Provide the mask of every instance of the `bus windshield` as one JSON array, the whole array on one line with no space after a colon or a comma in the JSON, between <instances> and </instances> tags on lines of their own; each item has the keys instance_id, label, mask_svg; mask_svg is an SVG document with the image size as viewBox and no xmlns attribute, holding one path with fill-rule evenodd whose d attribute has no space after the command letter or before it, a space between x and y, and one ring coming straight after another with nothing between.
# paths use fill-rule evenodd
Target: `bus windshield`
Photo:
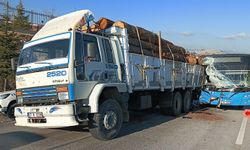
<instances>
[{"instance_id":1,"label":"bus windshield","mask_svg":"<svg viewBox=\"0 0 250 150\"><path fill-rule=\"evenodd\" d=\"M208 74L208 83L212 84L213 85L217 88L244 88L242 87L249 88L250 86L250 55L236 55L230 54L232 55L228 55L224 54L226 55L221 55L209 56L204 59L204 61L207 66L206 71L207 76Z\"/></svg>"}]
</instances>

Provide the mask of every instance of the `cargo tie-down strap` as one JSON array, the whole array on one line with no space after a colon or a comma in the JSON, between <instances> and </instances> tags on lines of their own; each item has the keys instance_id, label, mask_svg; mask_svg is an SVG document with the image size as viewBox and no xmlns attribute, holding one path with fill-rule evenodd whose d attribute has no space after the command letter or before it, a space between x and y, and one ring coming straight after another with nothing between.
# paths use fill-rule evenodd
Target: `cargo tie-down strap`
<instances>
[{"instance_id":1,"label":"cargo tie-down strap","mask_svg":"<svg viewBox=\"0 0 250 150\"><path fill-rule=\"evenodd\" d=\"M144 65L146 64L145 61L145 57L142 45L140 36L139 31L137 26L135 26L136 31L138 40L139 42L141 53L143 57L144 63L142 67L144 68L142 69L159 69L159 67L148 66Z\"/></svg>"},{"instance_id":2,"label":"cargo tie-down strap","mask_svg":"<svg viewBox=\"0 0 250 150\"><path fill-rule=\"evenodd\" d=\"M167 43L167 46L171 54L173 61L172 75L172 92L174 90L176 77L175 63L175 61L174 56L171 49Z\"/></svg>"},{"instance_id":3,"label":"cargo tie-down strap","mask_svg":"<svg viewBox=\"0 0 250 150\"><path fill-rule=\"evenodd\" d=\"M139 31L137 26L135 26L136 32L140 47L142 58L143 56L143 65L141 64L135 64L136 67L139 71L141 75L143 80L146 80L145 71L151 69L159 69L160 67L147 66L146 63L146 61L142 45L140 36Z\"/></svg>"},{"instance_id":4,"label":"cargo tie-down strap","mask_svg":"<svg viewBox=\"0 0 250 150\"><path fill-rule=\"evenodd\" d=\"M146 79L145 74L145 58L143 49L141 41L140 36L138 29L138 28L139 27L135 26L136 31L138 40L139 42L141 52L143 59L144 63L143 61L143 65L139 64L134 65L136 66L136 67L139 71L142 77L142 80L145 80Z\"/></svg>"},{"instance_id":5,"label":"cargo tie-down strap","mask_svg":"<svg viewBox=\"0 0 250 150\"><path fill-rule=\"evenodd\" d=\"M135 26L136 31L139 42L141 53L143 56L144 58L144 53L141 41L139 31L137 26Z\"/></svg>"}]
</instances>

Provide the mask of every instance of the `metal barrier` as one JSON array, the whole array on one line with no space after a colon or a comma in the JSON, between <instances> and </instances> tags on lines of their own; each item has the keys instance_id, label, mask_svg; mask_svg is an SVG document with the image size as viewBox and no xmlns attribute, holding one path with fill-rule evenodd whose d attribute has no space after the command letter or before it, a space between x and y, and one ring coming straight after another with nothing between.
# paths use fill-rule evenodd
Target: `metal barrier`
<instances>
[{"instance_id":1,"label":"metal barrier","mask_svg":"<svg viewBox=\"0 0 250 150\"><path fill-rule=\"evenodd\" d=\"M28 10L24 10L24 15L27 16L28 16L28 20L30 24L31 29L30 30L35 32L36 31L37 31L48 21L56 17L52 15L51 15ZM10 21L13 21L15 16L16 16L17 12L17 8L11 7L8 3L2 2L0 0L0 21L4 20L3 19L3 16L6 15L9 17Z\"/></svg>"}]
</instances>

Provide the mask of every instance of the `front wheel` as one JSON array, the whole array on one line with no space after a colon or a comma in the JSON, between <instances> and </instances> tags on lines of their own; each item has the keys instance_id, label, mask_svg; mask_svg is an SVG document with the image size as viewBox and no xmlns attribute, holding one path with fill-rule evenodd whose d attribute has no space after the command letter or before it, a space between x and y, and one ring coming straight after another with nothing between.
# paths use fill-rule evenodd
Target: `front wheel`
<instances>
[{"instance_id":1,"label":"front wheel","mask_svg":"<svg viewBox=\"0 0 250 150\"><path fill-rule=\"evenodd\" d=\"M14 119L15 118L14 113L15 104L16 103L12 104L7 108L7 115L10 119Z\"/></svg>"},{"instance_id":2,"label":"front wheel","mask_svg":"<svg viewBox=\"0 0 250 150\"><path fill-rule=\"evenodd\" d=\"M102 103L99 108L99 113L89 115L89 128L90 132L92 135L94 137L101 140L109 140L115 138L118 134L121 128L123 119L121 106L119 104L117 101L110 99L111 100L107 100Z\"/></svg>"}]
</instances>

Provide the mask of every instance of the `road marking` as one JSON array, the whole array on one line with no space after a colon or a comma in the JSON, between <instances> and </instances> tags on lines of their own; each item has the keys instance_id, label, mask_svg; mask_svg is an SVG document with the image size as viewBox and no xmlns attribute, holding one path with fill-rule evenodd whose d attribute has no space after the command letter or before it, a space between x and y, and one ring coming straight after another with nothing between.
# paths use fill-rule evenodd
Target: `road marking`
<instances>
[{"instance_id":1,"label":"road marking","mask_svg":"<svg viewBox=\"0 0 250 150\"><path fill-rule=\"evenodd\" d=\"M242 145L244 138L245 131L248 118L244 117L242 121L242 122L238 135L237 139L235 143L235 144L240 145Z\"/></svg>"}]
</instances>

